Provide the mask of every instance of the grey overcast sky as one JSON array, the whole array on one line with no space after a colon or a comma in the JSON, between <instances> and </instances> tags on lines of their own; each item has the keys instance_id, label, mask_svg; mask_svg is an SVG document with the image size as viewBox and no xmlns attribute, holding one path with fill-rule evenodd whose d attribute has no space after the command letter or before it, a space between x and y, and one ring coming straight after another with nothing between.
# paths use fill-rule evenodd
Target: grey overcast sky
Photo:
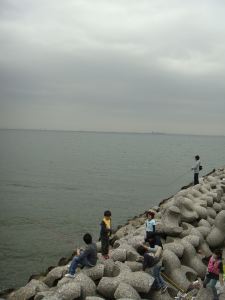
<instances>
[{"instance_id":1,"label":"grey overcast sky","mask_svg":"<svg viewBox=\"0 0 225 300\"><path fill-rule=\"evenodd\" d=\"M213 0L112 0L0 0L0 128L54 129L71 130L156 132L225 135L225 0Z\"/></svg>"}]
</instances>

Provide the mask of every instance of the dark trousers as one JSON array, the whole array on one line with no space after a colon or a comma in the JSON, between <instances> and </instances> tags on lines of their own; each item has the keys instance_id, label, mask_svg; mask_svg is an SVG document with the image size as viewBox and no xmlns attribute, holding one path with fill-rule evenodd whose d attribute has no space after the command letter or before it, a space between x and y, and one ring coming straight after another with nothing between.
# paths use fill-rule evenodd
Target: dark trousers
<instances>
[{"instance_id":1,"label":"dark trousers","mask_svg":"<svg viewBox=\"0 0 225 300\"><path fill-rule=\"evenodd\" d=\"M213 300L219 300L219 295L218 297L216 286L215 288L217 281L217 279L213 279L209 278L206 276L203 283L203 285L204 289L207 285L211 287L213 294L213 298L214 296Z\"/></svg>"},{"instance_id":2,"label":"dark trousers","mask_svg":"<svg viewBox=\"0 0 225 300\"><path fill-rule=\"evenodd\" d=\"M199 179L198 178L199 174L198 173L194 173L194 185L199 184Z\"/></svg>"},{"instance_id":3,"label":"dark trousers","mask_svg":"<svg viewBox=\"0 0 225 300\"><path fill-rule=\"evenodd\" d=\"M161 266L156 264L153 268L153 276L155 279L155 280L154 284L156 288L162 288L166 287L166 284L160 273L161 269Z\"/></svg>"},{"instance_id":4,"label":"dark trousers","mask_svg":"<svg viewBox=\"0 0 225 300\"><path fill-rule=\"evenodd\" d=\"M146 268L151 268L154 264L154 257L150 255L147 253L145 253L144 256L143 266L143 270L144 272Z\"/></svg>"},{"instance_id":5,"label":"dark trousers","mask_svg":"<svg viewBox=\"0 0 225 300\"><path fill-rule=\"evenodd\" d=\"M102 255L108 255L109 249L109 239L108 237L104 237L104 239L102 236L101 241L101 249Z\"/></svg>"}]
</instances>

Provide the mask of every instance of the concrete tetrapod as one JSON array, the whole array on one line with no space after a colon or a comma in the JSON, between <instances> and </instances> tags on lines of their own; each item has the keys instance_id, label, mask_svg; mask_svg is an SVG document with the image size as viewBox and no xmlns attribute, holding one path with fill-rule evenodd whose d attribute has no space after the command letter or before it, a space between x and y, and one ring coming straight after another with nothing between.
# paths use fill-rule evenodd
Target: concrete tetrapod
<instances>
[{"instance_id":1,"label":"concrete tetrapod","mask_svg":"<svg viewBox=\"0 0 225 300\"><path fill-rule=\"evenodd\" d=\"M14 292L13 291L7 299L14 300L19 300L21 299L26 300L30 299L35 296L38 292L46 291L49 289L47 285L42 282L34 279L30 281L26 286L19 289Z\"/></svg>"},{"instance_id":2,"label":"concrete tetrapod","mask_svg":"<svg viewBox=\"0 0 225 300\"><path fill-rule=\"evenodd\" d=\"M174 205L170 207L166 209L166 210L162 216L162 219L161 219L163 227L162 230L167 234L171 236L179 236L182 231L182 229L179 225L180 221L180 209L176 206Z\"/></svg>"},{"instance_id":3,"label":"concrete tetrapod","mask_svg":"<svg viewBox=\"0 0 225 300\"><path fill-rule=\"evenodd\" d=\"M169 250L165 249L163 253L163 263L165 268L165 272L168 277L180 288L184 290L185 290L189 287L190 281L195 280L197 276L197 274L193 269L186 266L182 266L180 261L178 257L177 257L175 253Z\"/></svg>"},{"instance_id":4,"label":"concrete tetrapod","mask_svg":"<svg viewBox=\"0 0 225 300\"><path fill-rule=\"evenodd\" d=\"M54 288L52 289L51 289L48 291L43 292L39 292L35 295L34 300L50 299L54 299L55 297L55 300L58 300L59 299L59 295L56 295Z\"/></svg>"},{"instance_id":5,"label":"concrete tetrapod","mask_svg":"<svg viewBox=\"0 0 225 300\"><path fill-rule=\"evenodd\" d=\"M117 261L124 262L126 259L126 249L118 248L114 249L113 249L110 254L111 259L115 260L113 261Z\"/></svg>"},{"instance_id":6,"label":"concrete tetrapod","mask_svg":"<svg viewBox=\"0 0 225 300\"><path fill-rule=\"evenodd\" d=\"M210 247L214 248L219 247L223 245L225 241L225 210L222 210L216 217L215 219L214 226L209 234L206 239L206 240Z\"/></svg>"},{"instance_id":7,"label":"concrete tetrapod","mask_svg":"<svg viewBox=\"0 0 225 300\"><path fill-rule=\"evenodd\" d=\"M209 257L212 253L208 245L205 240L205 238L208 234L210 231L210 229L211 228L202 226L204 228L198 227L196 227L196 228L190 224L186 223L182 223L182 226L184 229L181 235L183 237L190 242L196 248L197 246L199 250L203 250L201 251L207 256L205 257ZM205 235L203 237L202 231L204 230ZM196 237L194 240L193 236L197 236ZM206 220L205 222L208 224L209 224Z\"/></svg>"},{"instance_id":8,"label":"concrete tetrapod","mask_svg":"<svg viewBox=\"0 0 225 300\"><path fill-rule=\"evenodd\" d=\"M174 199L175 199L174 205L178 207L180 210L180 215L181 221L186 222L192 222L198 218L198 214L197 213L194 209L194 205L193 201L187 198L183 197L176 197L175 195Z\"/></svg>"},{"instance_id":9,"label":"concrete tetrapod","mask_svg":"<svg viewBox=\"0 0 225 300\"><path fill-rule=\"evenodd\" d=\"M68 271L68 267L66 266L60 266L53 268L47 275L45 279L44 278L44 283L48 285L50 287L51 287L57 284L57 281L63 277L66 273Z\"/></svg>"},{"instance_id":10,"label":"concrete tetrapod","mask_svg":"<svg viewBox=\"0 0 225 300\"><path fill-rule=\"evenodd\" d=\"M80 273L77 273L75 278L68 278L64 277L58 282L57 287L56 294L57 292L57 290L62 288L66 285L71 282L74 282L74 286L75 285L79 284L81 288L81 299L85 299L86 296L94 296L96 293L96 286L93 280L82 272L78 272Z\"/></svg>"},{"instance_id":11,"label":"concrete tetrapod","mask_svg":"<svg viewBox=\"0 0 225 300\"><path fill-rule=\"evenodd\" d=\"M83 273L92 279L93 281L101 279L104 275L104 264L100 264L100 263L98 264L94 267L84 267L81 272L82 273Z\"/></svg>"},{"instance_id":12,"label":"concrete tetrapod","mask_svg":"<svg viewBox=\"0 0 225 300\"><path fill-rule=\"evenodd\" d=\"M124 243L120 245L118 249L122 249L126 251L126 260L129 261L136 261L138 259L139 255L134 247L127 243ZM142 239L139 239L139 243L135 245L138 246L139 246L141 242L142 244L144 241L143 237Z\"/></svg>"},{"instance_id":13,"label":"concrete tetrapod","mask_svg":"<svg viewBox=\"0 0 225 300\"><path fill-rule=\"evenodd\" d=\"M88 296L94 296L96 293L96 286L94 282L93 282L91 278L90 278L86 275L82 273L79 273L75 278L75 279L79 284L80 282L81 290L81 298L84 299Z\"/></svg>"},{"instance_id":14,"label":"concrete tetrapod","mask_svg":"<svg viewBox=\"0 0 225 300\"><path fill-rule=\"evenodd\" d=\"M116 240L114 243L113 248L119 248L120 246L123 247L124 245L129 246L129 245L134 248L137 248L140 244L144 242L145 231L145 227L143 226L142 226L132 234L127 235L127 236L120 239L121 240Z\"/></svg>"},{"instance_id":15,"label":"concrete tetrapod","mask_svg":"<svg viewBox=\"0 0 225 300\"><path fill-rule=\"evenodd\" d=\"M81 287L80 283L74 280L71 280L71 281L62 286L57 289L55 294L57 297L58 295L60 299L65 300L73 300L80 297L81 295Z\"/></svg>"},{"instance_id":16,"label":"concrete tetrapod","mask_svg":"<svg viewBox=\"0 0 225 300\"><path fill-rule=\"evenodd\" d=\"M130 299L134 299L138 300L142 298L140 296L137 292L132 286L126 283L121 282L117 288L114 295L114 298L117 299L125 298Z\"/></svg>"},{"instance_id":17,"label":"concrete tetrapod","mask_svg":"<svg viewBox=\"0 0 225 300\"><path fill-rule=\"evenodd\" d=\"M136 271L138 272L127 272L121 273L119 277L120 277L121 281L131 285L137 292L144 293L148 293L154 281L154 278L150 275L145 272L141 271Z\"/></svg>"},{"instance_id":18,"label":"concrete tetrapod","mask_svg":"<svg viewBox=\"0 0 225 300\"><path fill-rule=\"evenodd\" d=\"M201 259L197 254L196 256L196 251L193 245L188 241L185 238L181 240L182 245L183 243L184 248L184 252L181 260L182 264L183 264L195 270L199 277L204 278L204 277L206 273L206 267L203 263Z\"/></svg>"},{"instance_id":19,"label":"concrete tetrapod","mask_svg":"<svg viewBox=\"0 0 225 300\"><path fill-rule=\"evenodd\" d=\"M131 271L129 267L125 264L120 263L116 262L120 268L121 271L119 275L115 277L103 277L100 281L98 285L97 290L101 295L107 298L113 298L115 292L117 288L121 282L126 283L130 285L138 292L144 293L148 293L154 281L154 278L148 274L142 271L132 272Z\"/></svg>"},{"instance_id":20,"label":"concrete tetrapod","mask_svg":"<svg viewBox=\"0 0 225 300\"><path fill-rule=\"evenodd\" d=\"M176 241L176 242L167 243L163 245L164 250L166 249L171 251L179 257L179 258L182 257L184 251L184 247L180 242Z\"/></svg>"}]
</instances>

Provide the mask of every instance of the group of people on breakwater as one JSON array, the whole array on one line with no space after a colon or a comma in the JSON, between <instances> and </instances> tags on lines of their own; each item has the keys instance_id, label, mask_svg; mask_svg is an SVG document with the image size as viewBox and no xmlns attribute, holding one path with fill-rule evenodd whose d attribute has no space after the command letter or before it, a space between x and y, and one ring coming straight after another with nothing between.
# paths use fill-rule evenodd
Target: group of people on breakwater
<instances>
[{"instance_id":1,"label":"group of people on breakwater","mask_svg":"<svg viewBox=\"0 0 225 300\"><path fill-rule=\"evenodd\" d=\"M138 261L143 262L143 272L148 268L153 268L153 275L155 279L155 289L161 290L161 293L165 293L167 286L160 273L162 265L161 261L163 248L160 237L156 232L156 223L154 217L154 212L150 211L147 214L147 218L145 223L146 229L145 244L140 244L137 251L140 255ZM73 259L69 267L69 272L64 276L70 278L75 278L78 265L82 267L86 266L90 267L94 267L97 262L97 247L95 243L93 243L91 233L87 233L82 237L87 246L85 250L81 249L77 249L77 255ZM111 221L111 211L108 210L104 212L104 217L100 225L101 227L99 240L101 241L101 252L104 259L109 259L109 248L110 236L112 232ZM149 244L149 248L146 244Z\"/></svg>"},{"instance_id":2,"label":"group of people on breakwater","mask_svg":"<svg viewBox=\"0 0 225 300\"><path fill-rule=\"evenodd\" d=\"M81 249L77 249L77 256L75 256L71 264L69 269L69 273L64 276L68 277L74 277L75 275L76 269L79 264L83 266L95 266L97 259L97 250L96 246L92 241L92 236L87 232L83 237L84 242L88 245L86 250L84 251ZM109 258L109 238L112 232L111 221L111 210L104 211L104 217L100 225L101 225L100 236L99 240L101 241L101 251L104 258L107 259ZM151 245L150 248L158 247L158 251L156 251L155 257L158 258L162 255L162 245L159 236L155 236L155 226L154 213L150 211L147 215L146 228L146 236L145 241ZM202 168L200 161L200 156L196 154L195 159L195 165L191 168L194 172L194 185L199 184L199 173ZM163 280L160 276L160 271L157 267L157 272L154 268L155 277L157 282L159 286L164 287L165 285ZM145 254L145 258L143 268L149 263L149 257L147 262L147 257ZM143 249L139 248L140 252L142 253Z\"/></svg>"},{"instance_id":3,"label":"group of people on breakwater","mask_svg":"<svg viewBox=\"0 0 225 300\"><path fill-rule=\"evenodd\" d=\"M90 233L86 233L83 237L84 242L88 245L87 246L85 250L81 249L77 249L77 256L74 257L70 265L69 269L69 273L66 274L65 277L74 278L75 276L76 269L78 265L85 266L93 267L96 265L97 259L97 247L95 243L93 243L91 234ZM108 210L104 212L104 217L100 225L101 227L100 232L100 236L99 240L101 241L101 250L102 256L106 259L110 258L109 257L109 242L110 236L112 233L111 211Z\"/></svg>"},{"instance_id":4,"label":"group of people on breakwater","mask_svg":"<svg viewBox=\"0 0 225 300\"><path fill-rule=\"evenodd\" d=\"M62 300L78 299L87 300L116 299L167 299L186 300L195 299L203 300L207 299L218 300L224 297L223 262L221 249L225 250L224 246L225 238L224 234L225 226L225 167L212 172L200 180L199 184L182 189L174 196L161 202L158 206L153 207L145 213L131 219L123 226L112 232L112 215L110 211L105 211L104 216L101 222L100 238L99 242L93 242L91 234L87 232L83 237L86 246L84 250L79 250L74 258L65 259L45 274L38 275L25 286L4 296L10 300L32 299L39 300ZM77 271L79 264L82 270ZM70 266L66 265L70 260Z\"/></svg>"},{"instance_id":5,"label":"group of people on breakwater","mask_svg":"<svg viewBox=\"0 0 225 300\"><path fill-rule=\"evenodd\" d=\"M148 211L146 214L144 243L139 245L137 251L141 256L136 260L143 263L143 271L151 272L155 280L154 285L154 290L160 290L161 294L165 293L168 287L161 274L162 262L163 246L161 240L160 235L156 230L156 222L154 218L155 214L153 211ZM189 291L203 287L210 286L213 292L214 300L219 300L216 287L217 282L219 281L222 288L224 288L223 271L222 249L215 249L208 262L207 273L202 283L200 280L195 281L191 283L183 295L184 297ZM83 266L94 267L97 262L97 245L92 241L92 237L90 233L87 233L82 237L86 245L86 249L77 249L77 254L73 259L69 267L69 272L64 276L70 278L76 278L76 270L79 265L82 269ZM100 225L101 227L100 231L101 251L102 257L105 259L109 259L109 253L110 237L112 233L111 218L111 211L108 210L104 212L104 217ZM204 253L198 253L203 256L204 256Z\"/></svg>"}]
</instances>

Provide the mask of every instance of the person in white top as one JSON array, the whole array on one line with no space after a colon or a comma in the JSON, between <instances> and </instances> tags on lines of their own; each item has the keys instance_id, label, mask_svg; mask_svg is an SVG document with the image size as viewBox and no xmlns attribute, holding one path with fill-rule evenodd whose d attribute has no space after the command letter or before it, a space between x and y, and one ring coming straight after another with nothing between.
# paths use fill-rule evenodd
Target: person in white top
<instances>
[{"instance_id":1,"label":"person in white top","mask_svg":"<svg viewBox=\"0 0 225 300\"><path fill-rule=\"evenodd\" d=\"M201 169L202 168L200 162L200 157L201 156L197 155L195 157L195 163L193 167L192 168L193 172L194 170L194 185L198 184L199 182L199 172Z\"/></svg>"},{"instance_id":2,"label":"person in white top","mask_svg":"<svg viewBox=\"0 0 225 300\"><path fill-rule=\"evenodd\" d=\"M155 229L156 223L154 218L155 214L154 212L150 211L149 211L146 213L147 219L145 222L145 225L146 235L145 239L148 239L148 235L150 231L151 233L156 231Z\"/></svg>"}]
</instances>

